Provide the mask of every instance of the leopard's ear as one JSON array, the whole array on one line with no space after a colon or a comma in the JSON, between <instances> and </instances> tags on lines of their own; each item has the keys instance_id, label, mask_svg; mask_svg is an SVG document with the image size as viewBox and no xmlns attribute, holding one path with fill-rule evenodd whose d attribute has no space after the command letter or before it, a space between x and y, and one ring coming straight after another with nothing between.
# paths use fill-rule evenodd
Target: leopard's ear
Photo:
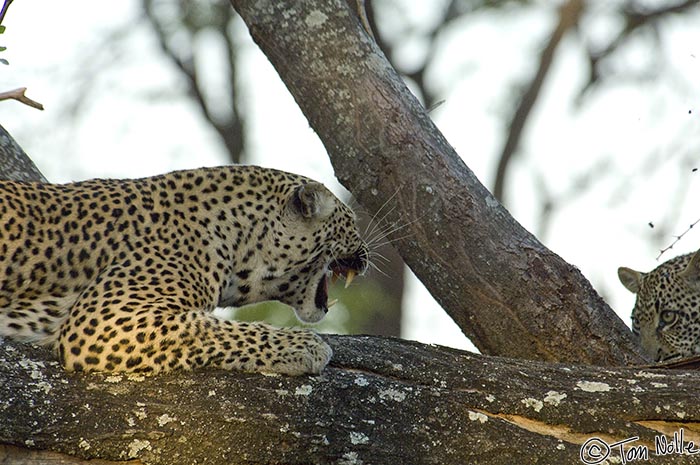
<instances>
[{"instance_id":1,"label":"leopard's ear","mask_svg":"<svg viewBox=\"0 0 700 465\"><path fill-rule=\"evenodd\" d=\"M618 267L618 276L621 282L627 289L633 293L637 293L640 289L643 278L645 274L626 267Z\"/></svg>"},{"instance_id":2,"label":"leopard's ear","mask_svg":"<svg viewBox=\"0 0 700 465\"><path fill-rule=\"evenodd\" d=\"M324 219L331 215L335 208L335 199L332 193L321 184L316 182L311 182L301 185L295 188L288 203L289 209L307 219Z\"/></svg>"},{"instance_id":3,"label":"leopard's ear","mask_svg":"<svg viewBox=\"0 0 700 465\"><path fill-rule=\"evenodd\" d=\"M679 275L691 289L693 289L696 291L700 291L700 250L694 253L689 262L687 266Z\"/></svg>"}]
</instances>

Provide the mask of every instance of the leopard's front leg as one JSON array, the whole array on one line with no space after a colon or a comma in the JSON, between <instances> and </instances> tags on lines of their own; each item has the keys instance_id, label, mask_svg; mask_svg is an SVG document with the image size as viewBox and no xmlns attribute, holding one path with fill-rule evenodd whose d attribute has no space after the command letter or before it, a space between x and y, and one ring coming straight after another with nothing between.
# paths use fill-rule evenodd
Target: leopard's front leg
<instances>
[{"instance_id":1,"label":"leopard's front leg","mask_svg":"<svg viewBox=\"0 0 700 465\"><path fill-rule=\"evenodd\" d=\"M262 323L250 323L222 320L211 315L200 312L188 312L187 317L187 337L182 339L180 347L186 351L187 356L179 358L186 364L178 366L184 369L190 369L207 366L248 371L279 373L290 375L298 375L310 373L321 373L331 358L332 350L316 333L308 329L278 328Z\"/></svg>"},{"instance_id":2,"label":"leopard's front leg","mask_svg":"<svg viewBox=\"0 0 700 465\"><path fill-rule=\"evenodd\" d=\"M116 371L157 373L181 369L186 370L207 367L296 375L321 372L332 356L331 348L315 332L305 329L278 329L265 324L221 320L205 311L187 308L189 292L184 292L181 285L175 293L171 287L160 286L154 277L149 277L148 285L125 285L121 268L115 267L103 274L81 294L61 328L58 343L59 356L65 368L72 371ZM130 279L131 284L144 281Z\"/></svg>"}]
</instances>

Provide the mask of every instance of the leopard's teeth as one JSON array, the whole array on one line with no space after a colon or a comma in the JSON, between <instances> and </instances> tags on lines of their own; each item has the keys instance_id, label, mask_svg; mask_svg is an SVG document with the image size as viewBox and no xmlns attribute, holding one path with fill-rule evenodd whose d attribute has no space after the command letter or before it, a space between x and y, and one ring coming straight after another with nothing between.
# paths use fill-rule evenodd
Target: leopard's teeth
<instances>
[{"instance_id":1,"label":"leopard's teeth","mask_svg":"<svg viewBox=\"0 0 700 465\"><path fill-rule=\"evenodd\" d=\"M339 275L334 272L331 272L331 284L335 284L339 276Z\"/></svg>"},{"instance_id":2,"label":"leopard's teeth","mask_svg":"<svg viewBox=\"0 0 700 465\"><path fill-rule=\"evenodd\" d=\"M349 269L346 275L345 288L347 289L350 285L356 275L355 271Z\"/></svg>"},{"instance_id":3,"label":"leopard's teeth","mask_svg":"<svg viewBox=\"0 0 700 465\"><path fill-rule=\"evenodd\" d=\"M330 301L329 301L327 305L327 308L331 308L332 307L336 304L338 303L338 299L334 299Z\"/></svg>"}]
</instances>

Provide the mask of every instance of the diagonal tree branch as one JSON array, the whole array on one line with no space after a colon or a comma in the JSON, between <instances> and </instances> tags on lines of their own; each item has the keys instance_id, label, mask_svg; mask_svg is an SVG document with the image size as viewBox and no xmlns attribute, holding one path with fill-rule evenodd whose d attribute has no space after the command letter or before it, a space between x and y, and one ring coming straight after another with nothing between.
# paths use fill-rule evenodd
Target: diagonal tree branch
<instances>
[{"instance_id":1,"label":"diagonal tree branch","mask_svg":"<svg viewBox=\"0 0 700 465\"><path fill-rule=\"evenodd\" d=\"M39 181L46 182L46 179L27 155L21 147L7 131L0 124L0 179L18 180L25 181Z\"/></svg>"},{"instance_id":2,"label":"diagonal tree branch","mask_svg":"<svg viewBox=\"0 0 700 465\"><path fill-rule=\"evenodd\" d=\"M372 41L345 2L328 0L294 2L294 11L299 21L282 20L291 5L286 2L232 0L255 40L273 64L328 151L339 179L368 210L376 212L389 198L396 207L388 219L407 226L395 244L409 266L482 353L556 361L573 361L597 364L624 364L643 361L628 329L594 291L579 271L559 258L523 229L477 180L435 126Z\"/></svg>"}]
</instances>

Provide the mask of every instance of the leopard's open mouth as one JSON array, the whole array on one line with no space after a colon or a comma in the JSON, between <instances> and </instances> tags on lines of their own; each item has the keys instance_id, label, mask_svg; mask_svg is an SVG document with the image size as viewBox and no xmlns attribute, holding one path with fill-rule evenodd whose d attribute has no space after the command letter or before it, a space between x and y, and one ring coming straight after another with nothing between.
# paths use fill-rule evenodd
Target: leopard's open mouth
<instances>
[{"instance_id":1,"label":"leopard's open mouth","mask_svg":"<svg viewBox=\"0 0 700 465\"><path fill-rule=\"evenodd\" d=\"M353 280L355 276L364 274L368 266L368 254L366 248L362 247L352 255L334 260L329 264L327 273L323 275L318 285L315 297L315 304L317 308L321 309L325 312L337 302L337 298L330 302L328 300L328 279L334 282L339 278L345 278L345 287L347 288Z\"/></svg>"}]
</instances>

